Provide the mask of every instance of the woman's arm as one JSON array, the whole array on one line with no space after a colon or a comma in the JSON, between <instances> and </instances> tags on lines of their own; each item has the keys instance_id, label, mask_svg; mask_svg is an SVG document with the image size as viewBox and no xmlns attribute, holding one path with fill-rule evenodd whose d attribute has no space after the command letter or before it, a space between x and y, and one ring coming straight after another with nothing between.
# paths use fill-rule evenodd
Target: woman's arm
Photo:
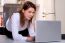
<instances>
[{"instance_id":1,"label":"woman's arm","mask_svg":"<svg viewBox=\"0 0 65 43\"><path fill-rule=\"evenodd\" d=\"M35 27L33 26L36 26L32 23L31 22L29 29L28 28L30 36L35 37L36 33L35 32Z\"/></svg>"},{"instance_id":2,"label":"woman's arm","mask_svg":"<svg viewBox=\"0 0 65 43\"><path fill-rule=\"evenodd\" d=\"M28 37L24 37L18 33L19 25L20 25L19 22L19 15L15 13L14 13L11 18L11 22L12 30L13 39L16 40L26 40L27 38Z\"/></svg>"},{"instance_id":3,"label":"woman's arm","mask_svg":"<svg viewBox=\"0 0 65 43\"><path fill-rule=\"evenodd\" d=\"M30 36L28 37L32 39L32 41L35 41L35 35L36 37L35 29L34 25L35 27L35 25L31 23L29 29L28 28Z\"/></svg>"}]
</instances>

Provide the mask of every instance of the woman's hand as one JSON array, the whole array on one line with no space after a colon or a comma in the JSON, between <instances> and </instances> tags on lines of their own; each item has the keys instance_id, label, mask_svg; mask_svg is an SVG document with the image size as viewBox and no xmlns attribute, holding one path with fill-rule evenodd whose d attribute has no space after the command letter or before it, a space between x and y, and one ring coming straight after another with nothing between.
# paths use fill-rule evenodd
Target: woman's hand
<instances>
[{"instance_id":1,"label":"woman's hand","mask_svg":"<svg viewBox=\"0 0 65 43\"><path fill-rule=\"evenodd\" d=\"M28 38L27 36L27 41L30 42L34 40L34 37L29 36Z\"/></svg>"}]
</instances>

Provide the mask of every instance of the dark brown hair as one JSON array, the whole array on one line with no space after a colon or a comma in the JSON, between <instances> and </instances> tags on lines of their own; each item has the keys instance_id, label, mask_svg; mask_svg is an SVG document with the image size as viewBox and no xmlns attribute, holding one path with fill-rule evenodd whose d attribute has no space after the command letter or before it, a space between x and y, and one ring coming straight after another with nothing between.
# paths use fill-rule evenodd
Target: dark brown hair
<instances>
[{"instance_id":1,"label":"dark brown hair","mask_svg":"<svg viewBox=\"0 0 65 43\"><path fill-rule=\"evenodd\" d=\"M25 23L24 14L22 11L22 9L27 10L28 9L31 7L34 8L35 12L36 11L36 7L35 4L31 3L33 2L28 1L24 3L22 8L19 12L20 14L20 24L22 27ZM31 22L32 22L32 18L31 20L28 21Z\"/></svg>"}]
</instances>

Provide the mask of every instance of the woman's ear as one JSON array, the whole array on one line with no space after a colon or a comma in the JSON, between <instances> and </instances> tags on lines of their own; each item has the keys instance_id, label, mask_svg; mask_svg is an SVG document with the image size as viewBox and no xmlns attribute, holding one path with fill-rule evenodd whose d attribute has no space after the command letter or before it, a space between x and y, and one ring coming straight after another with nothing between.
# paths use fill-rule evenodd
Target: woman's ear
<instances>
[{"instance_id":1,"label":"woman's ear","mask_svg":"<svg viewBox=\"0 0 65 43\"><path fill-rule=\"evenodd\" d=\"M22 11L24 14L24 9Z\"/></svg>"}]
</instances>

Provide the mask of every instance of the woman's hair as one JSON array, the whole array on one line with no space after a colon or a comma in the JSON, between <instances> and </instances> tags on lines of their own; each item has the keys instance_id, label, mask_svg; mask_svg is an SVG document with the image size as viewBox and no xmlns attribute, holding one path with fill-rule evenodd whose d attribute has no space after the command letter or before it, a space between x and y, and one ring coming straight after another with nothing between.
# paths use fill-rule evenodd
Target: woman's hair
<instances>
[{"instance_id":1,"label":"woman's hair","mask_svg":"<svg viewBox=\"0 0 65 43\"><path fill-rule=\"evenodd\" d=\"M24 3L21 10L19 11L20 15L20 25L23 26L24 26L25 22L25 21L24 17L25 19L24 14L22 11L23 9L26 10L30 8L30 7L34 8L35 12L36 11L36 7L35 4L31 3L33 2L28 1ZM29 22L32 22L32 17L30 21L29 19Z\"/></svg>"}]
</instances>

